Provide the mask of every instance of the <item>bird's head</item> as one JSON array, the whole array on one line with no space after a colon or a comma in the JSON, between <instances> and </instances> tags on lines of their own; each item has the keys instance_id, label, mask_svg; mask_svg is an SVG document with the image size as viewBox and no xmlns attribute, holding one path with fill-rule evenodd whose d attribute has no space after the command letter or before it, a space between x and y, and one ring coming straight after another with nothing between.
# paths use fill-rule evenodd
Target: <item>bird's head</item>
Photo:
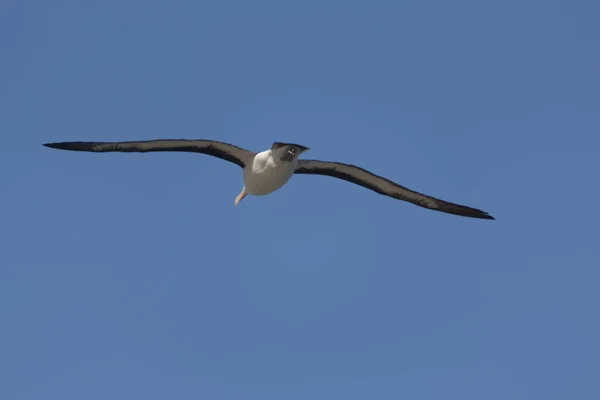
<instances>
[{"instance_id":1,"label":"bird's head","mask_svg":"<svg viewBox=\"0 0 600 400\"><path fill-rule=\"evenodd\" d=\"M278 147L274 147L272 150L276 158L277 157L283 161L293 161L297 159L301 154L309 150L308 147L296 144L282 144Z\"/></svg>"},{"instance_id":2,"label":"bird's head","mask_svg":"<svg viewBox=\"0 0 600 400\"><path fill-rule=\"evenodd\" d=\"M274 142L271 148L271 150L276 150L281 149L281 151L285 151L291 149L293 149L298 155L306 151L311 150L308 147L294 143L293 143Z\"/></svg>"}]
</instances>

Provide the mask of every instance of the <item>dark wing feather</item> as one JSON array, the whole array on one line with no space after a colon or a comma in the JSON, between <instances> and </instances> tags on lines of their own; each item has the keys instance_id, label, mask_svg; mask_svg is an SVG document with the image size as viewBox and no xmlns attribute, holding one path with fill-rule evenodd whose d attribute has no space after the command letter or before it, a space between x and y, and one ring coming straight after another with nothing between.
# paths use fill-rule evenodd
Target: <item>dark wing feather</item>
<instances>
[{"instance_id":1,"label":"dark wing feather","mask_svg":"<svg viewBox=\"0 0 600 400\"><path fill-rule=\"evenodd\" d=\"M486 212L473 208L449 202L425 195L409 189L359 167L352 165L335 162L329 162L314 160L299 160L299 164L295 172L297 174L310 174L330 176L351 182L372 190L380 194L388 196L397 199L410 202L421 207L456 215L491 220L495 219Z\"/></svg>"},{"instance_id":2,"label":"dark wing feather","mask_svg":"<svg viewBox=\"0 0 600 400\"><path fill-rule=\"evenodd\" d=\"M252 152L227 143L209 140L166 139L158 139L160 140L113 142L67 142L47 143L43 146L58 149L76 151L99 152L144 152L167 151L192 152L205 154L220 158L238 165L242 168L251 161L255 154Z\"/></svg>"}]
</instances>

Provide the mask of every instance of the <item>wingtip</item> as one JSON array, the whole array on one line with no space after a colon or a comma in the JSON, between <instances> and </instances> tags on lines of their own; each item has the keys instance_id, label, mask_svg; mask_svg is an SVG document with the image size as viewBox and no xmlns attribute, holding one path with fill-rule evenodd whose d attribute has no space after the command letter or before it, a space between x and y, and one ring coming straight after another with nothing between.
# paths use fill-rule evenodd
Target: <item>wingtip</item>
<instances>
[{"instance_id":1,"label":"wingtip","mask_svg":"<svg viewBox=\"0 0 600 400\"><path fill-rule=\"evenodd\" d=\"M84 150L84 148L82 148L82 142L52 142L48 143L44 143L43 146L46 147L55 149L66 150Z\"/></svg>"},{"instance_id":2,"label":"wingtip","mask_svg":"<svg viewBox=\"0 0 600 400\"><path fill-rule=\"evenodd\" d=\"M43 146L45 147L57 149L60 149L60 143L44 143Z\"/></svg>"},{"instance_id":3,"label":"wingtip","mask_svg":"<svg viewBox=\"0 0 600 400\"><path fill-rule=\"evenodd\" d=\"M468 211L470 212L450 213L459 215L478 219L491 220L495 220L495 217L487 213L487 212L475 209L472 209Z\"/></svg>"},{"instance_id":4,"label":"wingtip","mask_svg":"<svg viewBox=\"0 0 600 400\"><path fill-rule=\"evenodd\" d=\"M468 208L467 212L463 214L460 215L462 215L474 218L489 220L495 220L495 217L494 217L487 212L479 209L469 208Z\"/></svg>"},{"instance_id":5,"label":"wingtip","mask_svg":"<svg viewBox=\"0 0 600 400\"><path fill-rule=\"evenodd\" d=\"M478 212L470 215L471 217L488 220L495 220L495 217L494 217L486 212L477 210L480 212Z\"/></svg>"}]
</instances>

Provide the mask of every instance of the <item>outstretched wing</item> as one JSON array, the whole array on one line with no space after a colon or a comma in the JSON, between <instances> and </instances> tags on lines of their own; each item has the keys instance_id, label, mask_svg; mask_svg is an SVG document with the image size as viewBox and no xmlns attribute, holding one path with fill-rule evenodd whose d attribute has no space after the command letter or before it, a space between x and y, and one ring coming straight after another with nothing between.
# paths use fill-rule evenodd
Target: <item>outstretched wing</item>
<instances>
[{"instance_id":1,"label":"outstretched wing","mask_svg":"<svg viewBox=\"0 0 600 400\"><path fill-rule=\"evenodd\" d=\"M364 187L372 190L380 194L388 196L397 199L410 202L421 207L456 215L484 219L494 220L495 218L490 215L486 212L473 208L441 200L409 189L394 182L370 172L357 166L335 162L330 162L314 160L300 160L295 174L310 174L330 176L344 180Z\"/></svg>"},{"instance_id":2,"label":"outstretched wing","mask_svg":"<svg viewBox=\"0 0 600 400\"><path fill-rule=\"evenodd\" d=\"M192 152L210 155L236 164L243 168L252 161L255 153L224 142L208 140L166 139L157 139L159 140L137 141L111 142L63 142L47 143L43 146L58 149L76 151L99 152L144 152L167 151Z\"/></svg>"}]
</instances>

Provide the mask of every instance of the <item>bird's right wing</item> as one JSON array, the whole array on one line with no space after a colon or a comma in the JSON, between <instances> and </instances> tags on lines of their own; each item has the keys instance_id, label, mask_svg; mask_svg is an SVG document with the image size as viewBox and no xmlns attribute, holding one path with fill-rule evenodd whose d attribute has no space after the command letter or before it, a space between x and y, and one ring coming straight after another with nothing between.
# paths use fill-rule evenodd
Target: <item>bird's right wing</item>
<instances>
[{"instance_id":1,"label":"bird's right wing","mask_svg":"<svg viewBox=\"0 0 600 400\"><path fill-rule=\"evenodd\" d=\"M58 149L76 151L99 152L144 152L167 151L190 152L200 153L210 155L236 164L243 168L252 161L255 153L224 142L208 140L166 139L157 139L159 140L112 142L63 142L47 143L43 146Z\"/></svg>"},{"instance_id":2,"label":"bird's right wing","mask_svg":"<svg viewBox=\"0 0 600 400\"><path fill-rule=\"evenodd\" d=\"M300 160L294 174L308 174L323 175L338 178L364 187L386 196L409 202L422 207L451 214L475 218L486 219L495 219L486 212L473 208L445 201L411 190L392 181L372 173L362 168L352 165L335 162L331 162L314 160Z\"/></svg>"}]
</instances>

